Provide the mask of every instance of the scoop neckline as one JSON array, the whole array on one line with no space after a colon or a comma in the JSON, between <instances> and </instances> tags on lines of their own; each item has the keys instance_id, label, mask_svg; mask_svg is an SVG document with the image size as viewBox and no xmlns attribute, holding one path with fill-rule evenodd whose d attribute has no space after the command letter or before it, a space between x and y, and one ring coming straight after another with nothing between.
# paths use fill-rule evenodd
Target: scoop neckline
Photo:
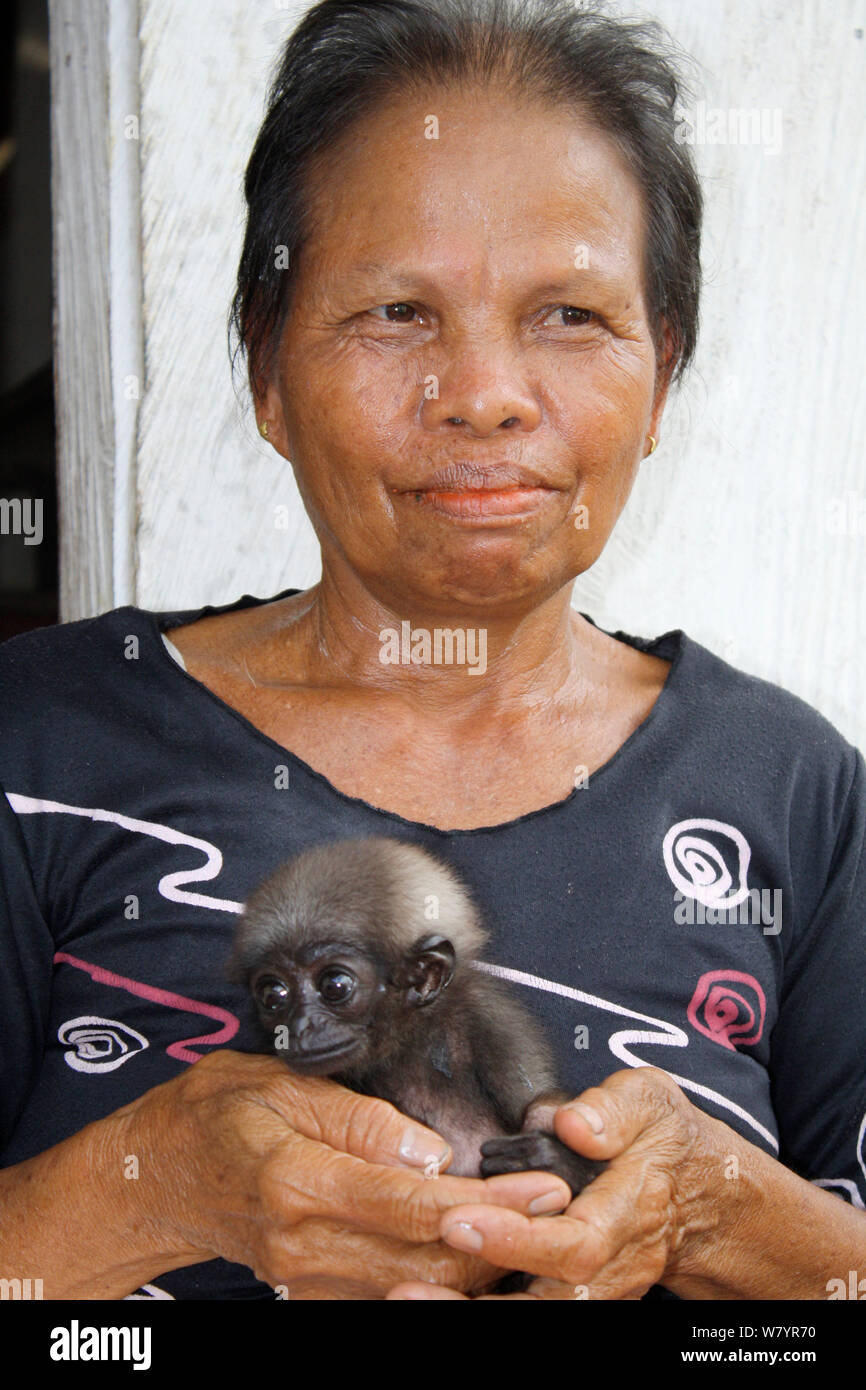
<instances>
[{"instance_id":1,"label":"scoop neckline","mask_svg":"<svg viewBox=\"0 0 866 1390\"><path fill-rule=\"evenodd\" d=\"M190 686L205 697L223 713L229 715L259 742L269 747L320 784L344 804L360 808L414 830L448 838L487 834L512 828L539 817L561 813L570 805L582 789L574 786L566 797L508 820L480 826L445 828L414 820L344 792L302 758L267 734L178 663L168 650L161 637L170 635L172 627L180 627L204 617L247 607L261 607L304 590L290 588L264 600L248 594L228 605L207 605L200 609L180 610L137 610L146 620L160 660L168 665ZM677 639L667 677L649 713L607 760L590 775L595 784L620 764L638 742L645 741L646 731L659 722L659 712L665 712L678 682L680 668L689 640L682 629L672 629L652 639L635 638L618 630L614 633L600 627L588 613L578 610L597 630L646 654L655 654L649 650L672 638ZM161 619L181 619L163 626Z\"/></svg>"}]
</instances>

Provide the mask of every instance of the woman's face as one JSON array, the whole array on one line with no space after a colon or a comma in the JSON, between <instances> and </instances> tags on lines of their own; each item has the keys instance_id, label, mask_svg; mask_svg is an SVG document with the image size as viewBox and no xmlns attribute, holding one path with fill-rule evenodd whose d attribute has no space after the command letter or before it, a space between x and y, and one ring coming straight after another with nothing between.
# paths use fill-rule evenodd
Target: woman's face
<instances>
[{"instance_id":1,"label":"woman's face","mask_svg":"<svg viewBox=\"0 0 866 1390\"><path fill-rule=\"evenodd\" d=\"M310 180L312 225L274 372L258 411L279 451L292 460L303 498L322 545L325 571L352 571L391 611L464 607L504 615L528 610L588 568L600 554L628 496L651 434L658 435L666 372L658 372L643 286L643 210L640 189L609 138L570 113L475 89L401 98L350 132Z\"/></svg>"}]
</instances>

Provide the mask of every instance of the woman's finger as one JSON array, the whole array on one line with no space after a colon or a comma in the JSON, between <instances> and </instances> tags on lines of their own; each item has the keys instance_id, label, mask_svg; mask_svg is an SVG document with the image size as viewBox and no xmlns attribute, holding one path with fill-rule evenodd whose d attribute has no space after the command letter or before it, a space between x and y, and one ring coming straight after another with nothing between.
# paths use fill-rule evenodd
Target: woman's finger
<instances>
[{"instance_id":1,"label":"woman's finger","mask_svg":"<svg viewBox=\"0 0 866 1390\"><path fill-rule=\"evenodd\" d=\"M574 1286L590 1286L611 1265L622 1258L626 1282L628 1266L634 1265L636 1282L654 1282L664 1269L671 1237L672 1211L670 1185L665 1173L644 1157L625 1155L599 1177L571 1204L566 1214L556 1219L534 1218L503 1208L479 1206L452 1209L442 1217L440 1228L443 1239L457 1249L483 1257L492 1264L558 1280Z\"/></svg>"},{"instance_id":2,"label":"woman's finger","mask_svg":"<svg viewBox=\"0 0 866 1390\"><path fill-rule=\"evenodd\" d=\"M564 1210L571 1195L566 1183L551 1174L537 1173L506 1175L486 1180L443 1175L430 1181L418 1170L373 1164L290 1132L262 1169L259 1180L260 1197L273 1211L290 1211L292 1222L312 1217L328 1217L354 1227L388 1234L414 1243L438 1242L441 1214L457 1205L467 1203L514 1207L524 1212Z\"/></svg>"},{"instance_id":3,"label":"woman's finger","mask_svg":"<svg viewBox=\"0 0 866 1390\"><path fill-rule=\"evenodd\" d=\"M654 1146L664 1154L665 1142L674 1151L681 1149L692 1140L693 1108L675 1081L664 1071L650 1066L621 1070L609 1076L601 1085L587 1089L573 1101L557 1108L554 1117L555 1132L562 1141L587 1156L595 1158L613 1158L630 1148L651 1132Z\"/></svg>"},{"instance_id":4,"label":"woman's finger","mask_svg":"<svg viewBox=\"0 0 866 1390\"><path fill-rule=\"evenodd\" d=\"M441 1227L442 1238L456 1249L482 1257L495 1265L573 1283L586 1283L605 1262L606 1254L597 1232L570 1216L549 1220L545 1218L529 1218L507 1209L470 1206L455 1209L442 1218Z\"/></svg>"},{"instance_id":5,"label":"woman's finger","mask_svg":"<svg viewBox=\"0 0 866 1390\"><path fill-rule=\"evenodd\" d=\"M255 1272L276 1288L284 1284L289 1298L382 1299L390 1288L405 1282L469 1289L489 1288L502 1272L482 1260L459 1253L440 1242L423 1246L357 1230L328 1219L315 1219L303 1222L284 1235L272 1235L267 1244L266 1268Z\"/></svg>"},{"instance_id":6,"label":"woman's finger","mask_svg":"<svg viewBox=\"0 0 866 1390\"><path fill-rule=\"evenodd\" d=\"M577 1296L571 1287L555 1280L538 1279L533 1281L526 1290L518 1293L504 1294L491 1293L480 1295L471 1301L508 1301L512 1300L529 1301L573 1301ZM393 1301L470 1301L467 1297L452 1288L443 1288L424 1283L406 1281L390 1290L386 1300Z\"/></svg>"},{"instance_id":7,"label":"woman's finger","mask_svg":"<svg viewBox=\"0 0 866 1390\"><path fill-rule=\"evenodd\" d=\"M327 1078L297 1078L280 1062L272 1074L262 1100L285 1119L292 1128L307 1137L373 1163L429 1169L431 1163L443 1168L451 1158L450 1146L435 1131L404 1115L393 1105L381 1099L361 1095Z\"/></svg>"},{"instance_id":8,"label":"woman's finger","mask_svg":"<svg viewBox=\"0 0 866 1390\"><path fill-rule=\"evenodd\" d=\"M387 1293L385 1301L470 1301L467 1295L460 1293L454 1288L439 1286L420 1281L405 1281L396 1285Z\"/></svg>"}]
</instances>

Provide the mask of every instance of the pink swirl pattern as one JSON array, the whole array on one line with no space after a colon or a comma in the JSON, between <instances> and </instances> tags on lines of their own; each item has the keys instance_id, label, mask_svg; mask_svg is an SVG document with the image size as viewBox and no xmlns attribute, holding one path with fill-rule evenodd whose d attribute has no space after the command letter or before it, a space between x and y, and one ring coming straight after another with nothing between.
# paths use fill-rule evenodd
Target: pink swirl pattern
<instances>
[{"instance_id":1,"label":"pink swirl pattern","mask_svg":"<svg viewBox=\"0 0 866 1390\"><path fill-rule=\"evenodd\" d=\"M755 1045L762 1036L766 1011L766 998L760 983L750 974L730 969L707 972L700 977L687 1011L689 1021L700 1033L734 1052L738 1046ZM747 986L745 993L735 988L734 985Z\"/></svg>"}]
</instances>

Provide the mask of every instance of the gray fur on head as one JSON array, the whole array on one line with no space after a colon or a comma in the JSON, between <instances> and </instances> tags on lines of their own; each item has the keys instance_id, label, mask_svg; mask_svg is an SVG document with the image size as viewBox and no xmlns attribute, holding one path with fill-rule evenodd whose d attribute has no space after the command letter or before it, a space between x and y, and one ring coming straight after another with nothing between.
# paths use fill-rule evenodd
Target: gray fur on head
<instances>
[{"instance_id":1,"label":"gray fur on head","mask_svg":"<svg viewBox=\"0 0 866 1390\"><path fill-rule=\"evenodd\" d=\"M347 941L376 947L396 960L427 936L440 935L451 940L458 961L474 958L486 940L476 907L452 869L418 846L383 836L329 842L303 852L277 869L249 896L239 923L232 970L239 979L271 948L298 948L317 941Z\"/></svg>"}]
</instances>

